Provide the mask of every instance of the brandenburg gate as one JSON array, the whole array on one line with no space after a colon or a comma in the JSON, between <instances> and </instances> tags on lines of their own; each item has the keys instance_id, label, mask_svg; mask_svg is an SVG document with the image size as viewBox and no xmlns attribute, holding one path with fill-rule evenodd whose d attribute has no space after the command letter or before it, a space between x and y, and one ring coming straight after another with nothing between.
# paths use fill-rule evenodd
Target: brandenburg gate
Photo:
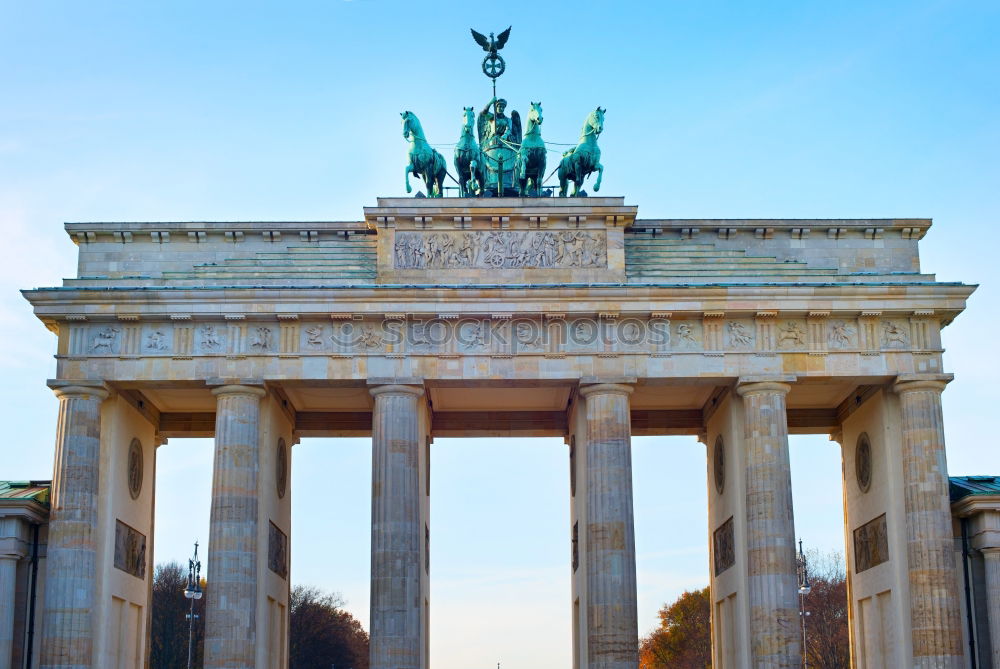
<instances>
[{"instance_id":1,"label":"brandenburg gate","mask_svg":"<svg viewBox=\"0 0 1000 669\"><path fill-rule=\"evenodd\" d=\"M715 668L801 666L788 434L828 434L841 445L852 653L856 667L963 667L965 651L947 485L941 394L952 377L942 365L941 330L963 310L973 286L937 281L919 267L918 242L932 225L925 219L833 220L645 220L621 197L380 198L358 222L69 223L66 231L79 248L78 274L57 287L24 291L38 318L57 336L57 371L49 383L59 400L54 486L40 649L43 667L142 667L148 654L156 450L171 437L215 437L208 565L206 667L287 667L291 469L299 437L363 436L372 438L371 668L428 669L430 496L428 470L434 437L559 436L565 439L572 516L566 532L566 578L572 581L573 666L595 669L637 667L636 577L630 442L632 435L696 435L706 445L713 650Z\"/></svg>"}]
</instances>

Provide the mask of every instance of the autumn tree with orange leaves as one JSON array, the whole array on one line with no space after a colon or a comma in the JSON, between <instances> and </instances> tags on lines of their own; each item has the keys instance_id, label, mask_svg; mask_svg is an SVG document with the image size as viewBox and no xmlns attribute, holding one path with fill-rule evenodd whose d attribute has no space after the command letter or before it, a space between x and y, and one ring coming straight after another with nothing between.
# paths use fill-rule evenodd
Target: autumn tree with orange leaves
<instances>
[{"instance_id":1,"label":"autumn tree with orange leaves","mask_svg":"<svg viewBox=\"0 0 1000 669\"><path fill-rule=\"evenodd\" d=\"M814 551L807 553L811 591L802 599L806 613L806 655L810 669L848 669L850 665L846 581L842 554L836 553L823 554ZM674 602L661 608L659 612L660 626L640 641L640 669L703 669L711 667L711 598L709 587L701 590L685 592Z\"/></svg>"},{"instance_id":2,"label":"autumn tree with orange leaves","mask_svg":"<svg viewBox=\"0 0 1000 669\"><path fill-rule=\"evenodd\" d=\"M660 626L640 642L640 669L703 669L711 666L710 605L710 593L707 587L701 590L685 592L672 604L663 606L659 612Z\"/></svg>"}]
</instances>

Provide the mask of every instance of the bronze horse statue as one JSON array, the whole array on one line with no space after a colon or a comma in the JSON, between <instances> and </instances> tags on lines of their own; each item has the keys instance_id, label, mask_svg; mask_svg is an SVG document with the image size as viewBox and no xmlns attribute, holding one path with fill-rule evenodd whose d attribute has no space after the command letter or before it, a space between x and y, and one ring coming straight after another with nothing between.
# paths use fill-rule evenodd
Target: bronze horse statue
<instances>
[{"instance_id":1,"label":"bronze horse statue","mask_svg":"<svg viewBox=\"0 0 1000 669\"><path fill-rule=\"evenodd\" d=\"M546 165L546 150L544 142L541 137L540 127L543 121L541 102L531 102L527 115L526 126L515 164L515 178L518 188L518 192L521 197L539 195Z\"/></svg>"},{"instance_id":2,"label":"bronze horse statue","mask_svg":"<svg viewBox=\"0 0 1000 669\"><path fill-rule=\"evenodd\" d=\"M483 161L480 149L473 134L473 129L476 125L474 107L463 107L463 115L464 119L461 136L455 147L453 163L457 173L460 193L460 197L475 197L481 194L483 186Z\"/></svg>"},{"instance_id":3,"label":"bronze horse statue","mask_svg":"<svg viewBox=\"0 0 1000 669\"><path fill-rule=\"evenodd\" d=\"M559 197L567 197L568 181L573 181L573 191L571 196L581 195L581 188L587 176L597 170L598 176L594 186L595 192L599 191L603 174L603 166L600 162L600 150L596 140L603 130L605 109L598 106L594 111L589 114L582 129L578 145L564 153L558 168L558 176L560 183Z\"/></svg>"},{"instance_id":4,"label":"bronze horse statue","mask_svg":"<svg viewBox=\"0 0 1000 669\"><path fill-rule=\"evenodd\" d=\"M403 128L403 137L410 142L408 154L409 160L405 173L407 193L413 192L408 179L411 172L423 180L426 186L428 197L443 197L444 178L447 173L446 162L442 155L428 144L418 118L410 111L401 113Z\"/></svg>"}]
</instances>

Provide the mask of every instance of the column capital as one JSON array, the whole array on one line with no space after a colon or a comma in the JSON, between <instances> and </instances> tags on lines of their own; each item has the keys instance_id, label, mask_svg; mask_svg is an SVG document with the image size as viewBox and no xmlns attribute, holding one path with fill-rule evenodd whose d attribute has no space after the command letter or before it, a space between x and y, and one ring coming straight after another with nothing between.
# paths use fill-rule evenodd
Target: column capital
<instances>
[{"instance_id":1,"label":"column capital","mask_svg":"<svg viewBox=\"0 0 1000 669\"><path fill-rule=\"evenodd\" d=\"M101 401L107 399L110 393L108 388L104 382L99 380L73 380L51 379L47 381L48 387L53 391L58 398L67 397L67 398L78 397L95 397Z\"/></svg>"},{"instance_id":2,"label":"column capital","mask_svg":"<svg viewBox=\"0 0 1000 669\"><path fill-rule=\"evenodd\" d=\"M215 387L211 389L212 395L217 396L227 395L250 396L261 398L266 397L266 390L260 386L237 384L228 384Z\"/></svg>"},{"instance_id":3,"label":"column capital","mask_svg":"<svg viewBox=\"0 0 1000 669\"><path fill-rule=\"evenodd\" d=\"M419 397L424 394L424 390L422 386L415 385L393 384L387 384L383 385L369 386L369 392L373 397L385 394L406 395L412 395Z\"/></svg>"},{"instance_id":4,"label":"column capital","mask_svg":"<svg viewBox=\"0 0 1000 669\"><path fill-rule=\"evenodd\" d=\"M780 375L774 376L754 376L740 377L737 381L735 388L736 392L741 396L745 396L749 394L766 392L787 395L791 388L791 384L796 380L796 376Z\"/></svg>"},{"instance_id":5,"label":"column capital","mask_svg":"<svg viewBox=\"0 0 1000 669\"><path fill-rule=\"evenodd\" d=\"M579 389L581 396L586 397L598 394L609 394L630 395L634 389L631 385L620 383L597 383L595 384L581 385Z\"/></svg>"},{"instance_id":6,"label":"column capital","mask_svg":"<svg viewBox=\"0 0 1000 669\"><path fill-rule=\"evenodd\" d=\"M13 537L7 537L0 540L0 560L6 559L13 560L18 560L27 557L27 548L23 540Z\"/></svg>"},{"instance_id":7,"label":"column capital","mask_svg":"<svg viewBox=\"0 0 1000 669\"><path fill-rule=\"evenodd\" d=\"M893 391L898 394L915 391L928 390L933 390L938 392L942 392L948 383L954 379L954 374L899 374L892 386Z\"/></svg>"}]
</instances>

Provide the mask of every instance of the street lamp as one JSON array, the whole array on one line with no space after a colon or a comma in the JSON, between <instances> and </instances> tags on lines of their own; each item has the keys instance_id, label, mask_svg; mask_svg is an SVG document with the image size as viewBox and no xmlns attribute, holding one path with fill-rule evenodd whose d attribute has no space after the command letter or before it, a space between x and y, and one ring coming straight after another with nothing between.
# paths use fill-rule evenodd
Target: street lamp
<instances>
[{"instance_id":1,"label":"street lamp","mask_svg":"<svg viewBox=\"0 0 1000 669\"><path fill-rule=\"evenodd\" d=\"M802 643L803 669L808 669L808 664L806 644L806 618L810 613L805 611L804 602L804 596L811 592L811 584L809 583L807 561L802 548L802 541L800 538L799 543L799 550L796 556L796 569L798 581L798 589L800 604L800 612Z\"/></svg>"},{"instance_id":2,"label":"street lamp","mask_svg":"<svg viewBox=\"0 0 1000 669\"><path fill-rule=\"evenodd\" d=\"M198 558L198 542L196 541L194 545L194 555L189 561L189 570L187 586L184 591L184 596L190 600L190 610L186 617L189 622L189 631L188 658L187 665L188 669L192 669L193 634L195 621L198 617L194 612L194 606L195 600L201 599L203 595L200 583L200 578L201 564Z\"/></svg>"}]
</instances>

